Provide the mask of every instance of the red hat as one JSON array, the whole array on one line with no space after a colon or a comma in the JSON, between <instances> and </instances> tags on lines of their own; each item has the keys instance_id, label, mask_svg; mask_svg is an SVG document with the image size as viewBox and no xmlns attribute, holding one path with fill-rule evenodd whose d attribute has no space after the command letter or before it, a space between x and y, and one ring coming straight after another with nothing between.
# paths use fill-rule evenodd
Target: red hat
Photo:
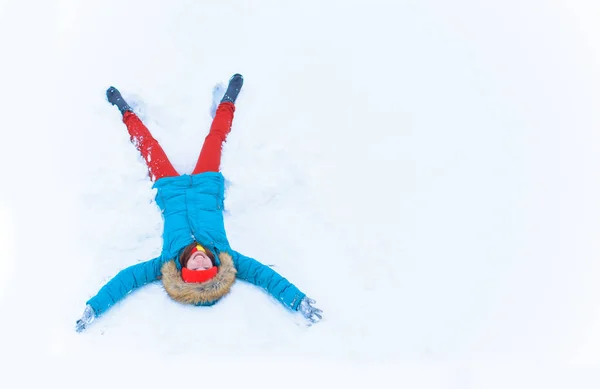
<instances>
[{"instance_id":1,"label":"red hat","mask_svg":"<svg viewBox=\"0 0 600 389\"><path fill-rule=\"evenodd\" d=\"M191 270L185 267L183 267L181 272L182 278L185 282L192 283L201 283L209 280L216 276L218 269L216 265L211 268L206 270Z\"/></svg>"}]
</instances>

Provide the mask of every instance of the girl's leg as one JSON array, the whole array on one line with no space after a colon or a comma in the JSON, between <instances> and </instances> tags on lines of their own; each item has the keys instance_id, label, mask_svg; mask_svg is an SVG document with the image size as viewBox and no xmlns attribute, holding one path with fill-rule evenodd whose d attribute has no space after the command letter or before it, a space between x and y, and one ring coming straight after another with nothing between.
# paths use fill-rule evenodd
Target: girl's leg
<instances>
[{"instance_id":1,"label":"girl's leg","mask_svg":"<svg viewBox=\"0 0 600 389\"><path fill-rule=\"evenodd\" d=\"M219 172L220 168L222 145L231 129L235 108L234 104L230 101L226 101L221 103L218 107L210 129L209 133L206 137L197 162L192 174L197 174L205 172Z\"/></svg>"},{"instance_id":2,"label":"girl's leg","mask_svg":"<svg viewBox=\"0 0 600 389\"><path fill-rule=\"evenodd\" d=\"M164 151L157 141L152 136L147 128L137 116L132 111L126 111L123 115L123 121L126 125L132 141L143 157L148 167L150 178L154 181L166 177L180 176L179 175L168 159Z\"/></svg>"}]
</instances>

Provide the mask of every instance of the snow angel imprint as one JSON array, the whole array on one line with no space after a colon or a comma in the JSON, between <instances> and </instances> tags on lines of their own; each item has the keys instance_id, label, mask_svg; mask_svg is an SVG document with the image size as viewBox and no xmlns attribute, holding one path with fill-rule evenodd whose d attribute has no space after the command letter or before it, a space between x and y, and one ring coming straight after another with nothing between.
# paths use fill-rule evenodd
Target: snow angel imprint
<instances>
[{"instance_id":1,"label":"snow angel imprint","mask_svg":"<svg viewBox=\"0 0 600 389\"><path fill-rule=\"evenodd\" d=\"M236 279L247 281L263 288L286 307L293 311L298 311L312 323L322 319L322 311L312 305L316 302L309 298L294 285L269 267L232 249L227 239L223 220L224 178L220 171L221 153L222 147L231 129L235 108L235 101L243 85L243 76L236 74L231 77L225 93L219 103L209 132L205 139L196 165L191 175L177 173L161 147L115 87L107 89L107 100L120 110L132 142L141 153L148 167L150 177L154 183L153 188L157 189L156 202L162 213L164 221L163 244L160 256L145 262L131 266L121 271L88 300L83 315L76 323L76 330L80 332L112 306L133 290L151 282L161 279L165 290L171 298L179 302L199 306L212 306L229 292Z\"/></svg>"}]
</instances>

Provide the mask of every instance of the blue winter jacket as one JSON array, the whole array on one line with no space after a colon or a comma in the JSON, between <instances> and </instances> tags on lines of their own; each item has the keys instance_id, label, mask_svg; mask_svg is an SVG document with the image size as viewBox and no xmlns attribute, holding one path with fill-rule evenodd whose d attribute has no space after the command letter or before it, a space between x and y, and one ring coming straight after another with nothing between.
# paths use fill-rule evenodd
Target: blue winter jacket
<instances>
[{"instance_id":1,"label":"blue winter jacket","mask_svg":"<svg viewBox=\"0 0 600 389\"><path fill-rule=\"evenodd\" d=\"M133 290L161 278L161 269L166 262L173 260L178 270L182 269L178 259L180 253L186 246L195 241L208 248L218 257L221 252L229 254L237 271L236 277L262 287L288 308L296 311L300 301L306 296L300 290L272 269L251 258L231 249L225 232L223 216L224 200L224 178L221 173L207 172L202 174L162 178L156 181L153 187L157 189L156 202L162 213L164 221L163 244L161 255L151 260L128 267L120 272L99 290L98 294L87 302L94 310L98 317ZM216 301L201 303L195 305L213 305Z\"/></svg>"}]
</instances>

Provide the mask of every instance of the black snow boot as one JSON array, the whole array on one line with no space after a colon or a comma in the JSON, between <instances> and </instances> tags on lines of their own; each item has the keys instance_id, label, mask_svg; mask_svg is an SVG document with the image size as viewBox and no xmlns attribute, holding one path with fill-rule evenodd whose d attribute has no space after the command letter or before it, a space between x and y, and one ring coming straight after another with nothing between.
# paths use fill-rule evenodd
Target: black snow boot
<instances>
[{"instance_id":1,"label":"black snow boot","mask_svg":"<svg viewBox=\"0 0 600 389\"><path fill-rule=\"evenodd\" d=\"M224 96L221 101L221 103L225 102L229 102L234 103L238 96L243 84L243 76L236 73L230 78L228 86Z\"/></svg>"},{"instance_id":2,"label":"black snow boot","mask_svg":"<svg viewBox=\"0 0 600 389\"><path fill-rule=\"evenodd\" d=\"M116 105L122 114L128 111L132 111L131 107L127 103L123 98L120 93L116 88L111 86L106 93L107 99L112 105Z\"/></svg>"}]
</instances>

